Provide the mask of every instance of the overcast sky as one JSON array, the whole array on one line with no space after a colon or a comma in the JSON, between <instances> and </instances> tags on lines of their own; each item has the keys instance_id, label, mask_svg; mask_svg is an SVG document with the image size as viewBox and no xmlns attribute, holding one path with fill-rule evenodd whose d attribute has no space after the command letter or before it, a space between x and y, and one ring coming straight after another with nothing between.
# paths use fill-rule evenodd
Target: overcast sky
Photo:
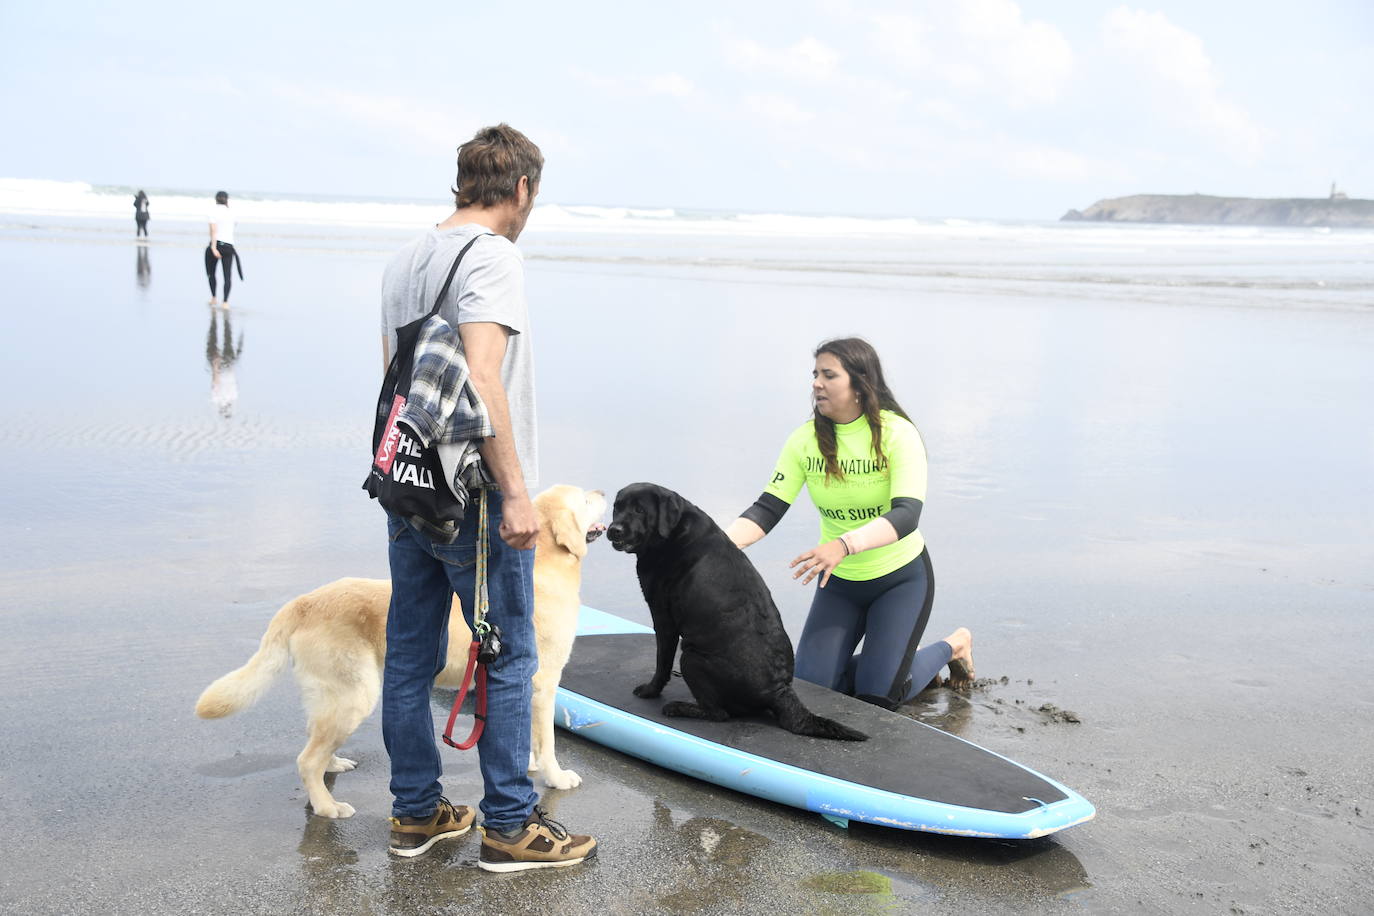
<instances>
[{"instance_id":1,"label":"overcast sky","mask_svg":"<svg viewBox=\"0 0 1374 916\"><path fill-rule=\"evenodd\" d=\"M506 119L541 145L548 159L542 199L559 203L814 213L1050 219L1104 197L1140 192L1323 197L1334 179L1353 196L1374 197L1374 2L1364 0L1292 2L957 0L922 2L462 2L140 2L127 4L5 2L0 8L0 93L7 129L0 151L0 177L61 179L167 188L323 193L352 197L442 198L452 180L453 148L482 124Z\"/></svg>"}]
</instances>

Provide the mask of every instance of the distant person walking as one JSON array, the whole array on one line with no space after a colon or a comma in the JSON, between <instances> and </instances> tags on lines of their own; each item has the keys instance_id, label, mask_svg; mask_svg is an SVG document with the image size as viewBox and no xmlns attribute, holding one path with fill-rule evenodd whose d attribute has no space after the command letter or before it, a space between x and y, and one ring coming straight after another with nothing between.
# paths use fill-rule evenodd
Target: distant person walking
<instances>
[{"instance_id":1,"label":"distant person walking","mask_svg":"<svg viewBox=\"0 0 1374 916\"><path fill-rule=\"evenodd\" d=\"M136 223L136 237L148 237L147 226L149 218L149 199L141 188L136 194L134 200Z\"/></svg>"},{"instance_id":2,"label":"distant person walking","mask_svg":"<svg viewBox=\"0 0 1374 916\"><path fill-rule=\"evenodd\" d=\"M219 305L215 269L217 263L221 265L224 280L223 305L228 308L234 266L239 260L234 246L235 230L235 219L228 205L228 192L218 191L215 198L216 202L209 215L209 227L210 241L205 253L205 267L212 296L209 305ZM237 268L239 279L244 279L240 261Z\"/></svg>"}]
</instances>

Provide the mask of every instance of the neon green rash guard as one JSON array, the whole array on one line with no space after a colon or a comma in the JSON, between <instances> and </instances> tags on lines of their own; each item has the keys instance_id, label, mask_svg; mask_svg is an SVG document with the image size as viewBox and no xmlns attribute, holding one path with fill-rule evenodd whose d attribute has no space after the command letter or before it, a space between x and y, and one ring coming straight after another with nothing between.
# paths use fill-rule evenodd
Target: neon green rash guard
<instances>
[{"instance_id":1,"label":"neon green rash guard","mask_svg":"<svg viewBox=\"0 0 1374 916\"><path fill-rule=\"evenodd\" d=\"M893 497L908 497L925 502L927 483L927 460L925 446L915 425L899 415L886 410L881 412L883 462L873 453L870 424L864 415L848 424L836 424L837 459L845 477L826 480L825 465L816 438L813 420L807 421L790 435L778 459L772 478L764 491L791 505L804 483L821 516L821 543L830 541L891 511ZM867 581L887 574L918 558L926 546L918 528L894 543L843 558L832 574L851 581Z\"/></svg>"}]
</instances>

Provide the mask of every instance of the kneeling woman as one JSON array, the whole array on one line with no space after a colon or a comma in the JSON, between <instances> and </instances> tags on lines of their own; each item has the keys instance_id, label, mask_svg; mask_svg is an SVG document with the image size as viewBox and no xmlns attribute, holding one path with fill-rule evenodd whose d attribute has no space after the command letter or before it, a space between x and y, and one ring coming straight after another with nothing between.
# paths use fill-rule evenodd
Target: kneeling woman
<instances>
[{"instance_id":1,"label":"kneeling woman","mask_svg":"<svg viewBox=\"0 0 1374 916\"><path fill-rule=\"evenodd\" d=\"M791 562L803 584L821 577L796 652L795 676L891 709L917 695L949 664L952 686L963 686L974 678L970 631L961 627L941 641L918 649L931 612L934 586L932 566L918 524L927 484L927 457L922 437L888 389L876 351L865 340L848 338L825 342L816 349L812 388L815 416L788 437L770 481L759 500L730 525L726 532L741 549L761 539L775 526L805 484L821 515L821 542Z\"/></svg>"}]
</instances>

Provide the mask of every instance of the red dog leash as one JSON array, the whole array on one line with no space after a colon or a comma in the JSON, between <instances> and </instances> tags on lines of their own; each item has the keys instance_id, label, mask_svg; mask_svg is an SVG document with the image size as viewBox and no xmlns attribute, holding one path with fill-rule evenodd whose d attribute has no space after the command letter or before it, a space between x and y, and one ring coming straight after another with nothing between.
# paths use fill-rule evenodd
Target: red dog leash
<instances>
[{"instance_id":1,"label":"red dog leash","mask_svg":"<svg viewBox=\"0 0 1374 916\"><path fill-rule=\"evenodd\" d=\"M484 729L487 709L487 662L492 661L500 650L500 630L487 625L485 618L489 605L487 585L487 560L489 553L488 515L486 488L479 489L478 534L476 541L475 602L474 624L468 662L460 689L453 705L443 737L445 743L459 750L471 749L478 741ZM455 743L451 737L456 718L472 684L475 668L476 672L477 691L472 734L462 743ZM488 658L479 662L479 655L484 642L494 642L494 650Z\"/></svg>"},{"instance_id":2,"label":"red dog leash","mask_svg":"<svg viewBox=\"0 0 1374 916\"><path fill-rule=\"evenodd\" d=\"M478 742L484 729L487 707L487 694L486 689L487 675L486 664L476 664L481 643L475 638L471 645L469 657L461 687L453 705L447 725L442 737L446 744L460 750L470 749ZM456 719L473 681L474 668L476 668L477 691L473 731L463 743L455 743L451 737Z\"/></svg>"}]
</instances>

